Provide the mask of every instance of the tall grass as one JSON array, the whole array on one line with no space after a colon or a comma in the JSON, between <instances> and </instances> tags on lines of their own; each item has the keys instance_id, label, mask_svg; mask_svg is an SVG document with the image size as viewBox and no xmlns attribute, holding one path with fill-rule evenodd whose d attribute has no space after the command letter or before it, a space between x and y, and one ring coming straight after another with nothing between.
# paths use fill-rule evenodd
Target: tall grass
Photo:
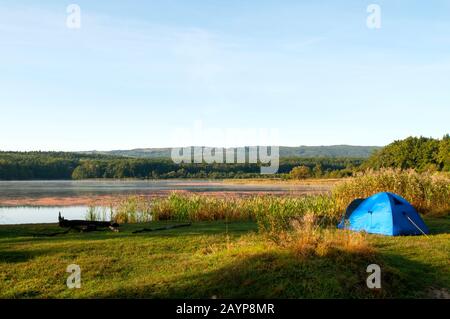
<instances>
[{"instance_id":1,"label":"tall grass","mask_svg":"<svg viewBox=\"0 0 450 319\"><path fill-rule=\"evenodd\" d=\"M341 214L331 196L327 195L313 195L296 198L288 197L271 197L260 199L261 204L258 205L258 209L255 214L259 229L268 235L273 238L277 238L279 233L283 231L292 229L293 221L300 220L307 215L314 215L318 222L322 225L332 223L337 221Z\"/></svg>"},{"instance_id":2,"label":"tall grass","mask_svg":"<svg viewBox=\"0 0 450 319\"><path fill-rule=\"evenodd\" d=\"M152 213L154 220L179 220L200 221L223 220L235 221L236 220L256 220L260 229L268 233L275 233L288 228L292 220L299 218L308 213L312 213L323 221L336 221L341 214L330 195L305 196L296 198L262 195L242 198L242 197L219 198L202 195L191 195L172 193L168 198L156 199L152 205Z\"/></svg>"},{"instance_id":3,"label":"tall grass","mask_svg":"<svg viewBox=\"0 0 450 319\"><path fill-rule=\"evenodd\" d=\"M393 192L403 197L407 200L422 214L447 214L450 210L450 178L446 175L442 174L418 173L412 170L405 171L392 169L385 169L378 171L367 171L358 175L354 178L348 180L335 186L332 192L334 200L340 209L344 210L351 201L356 198L365 198L379 192Z\"/></svg>"},{"instance_id":4,"label":"tall grass","mask_svg":"<svg viewBox=\"0 0 450 319\"><path fill-rule=\"evenodd\" d=\"M177 220L182 221L186 220L193 221L232 220L250 220L254 218L254 213L249 199L239 198L234 197L226 198L213 197L202 195L190 195L173 193L166 198L155 199L152 205L152 213L155 220Z\"/></svg>"},{"instance_id":5,"label":"tall grass","mask_svg":"<svg viewBox=\"0 0 450 319\"><path fill-rule=\"evenodd\" d=\"M93 206L89 206L86 213L86 220L91 221L107 221L112 220L113 213L112 208L102 207Z\"/></svg>"},{"instance_id":6,"label":"tall grass","mask_svg":"<svg viewBox=\"0 0 450 319\"><path fill-rule=\"evenodd\" d=\"M114 208L112 216L113 220L119 223L133 223L157 220L198 221L227 220L232 221L253 220L257 222L259 229L274 238L278 237L280 232L293 229L294 224L305 216L313 215L319 225L328 225L336 223L341 217L349 203L356 198L365 198L378 192L388 191L396 193L408 200L422 213L429 214L441 214L450 212L450 177L442 175L432 175L425 173L420 174L413 171L402 171L389 169L376 172L368 171L353 178L346 180L334 187L332 194L324 195L312 195L299 197L285 196L257 195L249 197L216 197L212 196L175 193L163 198L150 199L143 197L133 196L123 200Z\"/></svg>"},{"instance_id":7,"label":"tall grass","mask_svg":"<svg viewBox=\"0 0 450 319\"><path fill-rule=\"evenodd\" d=\"M367 239L367 234L363 233L356 233L346 230L342 231L335 228L323 227L314 213L307 213L300 218L296 219L291 222L291 231L282 231L275 235L275 243L280 246L287 248L300 256L306 257L311 255L326 256L333 254L339 254L343 252L364 255L371 255L375 252Z\"/></svg>"},{"instance_id":8,"label":"tall grass","mask_svg":"<svg viewBox=\"0 0 450 319\"><path fill-rule=\"evenodd\" d=\"M123 199L116 204L113 210L112 217L112 221L119 223L133 223L148 222L153 220L151 209L151 201L143 197L137 196L132 196L127 198Z\"/></svg>"}]
</instances>

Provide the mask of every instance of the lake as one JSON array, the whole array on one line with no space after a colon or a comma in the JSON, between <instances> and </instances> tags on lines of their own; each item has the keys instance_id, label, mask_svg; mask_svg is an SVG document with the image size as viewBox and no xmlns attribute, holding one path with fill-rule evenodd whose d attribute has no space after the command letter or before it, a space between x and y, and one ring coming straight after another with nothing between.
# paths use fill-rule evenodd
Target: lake
<instances>
[{"instance_id":1,"label":"lake","mask_svg":"<svg viewBox=\"0 0 450 319\"><path fill-rule=\"evenodd\" d=\"M323 193L329 191L331 187L329 184L316 184L312 185L285 183L254 183L250 184L232 183L220 181L200 180L86 180L82 181L0 181L0 224L48 223L57 221L58 212L61 212L64 217L70 219L85 219L88 205L95 205L102 206L108 201L129 195L164 196L173 191L181 191L199 193L206 193L212 196L221 195L234 195L243 196L255 194L272 194L276 195L289 194L294 196L315 193Z\"/></svg>"},{"instance_id":2,"label":"lake","mask_svg":"<svg viewBox=\"0 0 450 319\"><path fill-rule=\"evenodd\" d=\"M21 224L44 223L58 223L58 213L60 212L67 219L85 219L88 206L85 206L51 207L39 206L37 207L0 207L0 225L11 224Z\"/></svg>"}]
</instances>

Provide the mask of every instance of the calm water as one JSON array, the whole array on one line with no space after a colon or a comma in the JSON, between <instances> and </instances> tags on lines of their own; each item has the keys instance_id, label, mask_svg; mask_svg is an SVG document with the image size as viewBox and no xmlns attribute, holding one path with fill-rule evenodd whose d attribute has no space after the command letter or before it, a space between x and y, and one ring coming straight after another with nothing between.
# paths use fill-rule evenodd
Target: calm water
<instances>
[{"instance_id":1,"label":"calm water","mask_svg":"<svg viewBox=\"0 0 450 319\"><path fill-rule=\"evenodd\" d=\"M275 194L291 193L296 194L302 194L310 192L326 192L330 186L321 186L277 184L261 184L249 185L229 184L219 181L197 180L168 180L138 181L90 180L88 181L0 181L0 200L28 198L63 197L99 195L156 194L173 190L182 190L194 192L207 192L252 193L265 192ZM0 224L52 223L56 223L59 211L67 219L85 219L87 211L87 206L59 207L0 207Z\"/></svg>"},{"instance_id":2,"label":"calm water","mask_svg":"<svg viewBox=\"0 0 450 319\"><path fill-rule=\"evenodd\" d=\"M85 219L87 211L87 206L74 206L72 207L0 207L0 224L20 224L43 223L58 223L58 213L60 212L67 219Z\"/></svg>"},{"instance_id":3,"label":"calm water","mask_svg":"<svg viewBox=\"0 0 450 319\"><path fill-rule=\"evenodd\" d=\"M156 180L152 181L92 180L87 181L0 181L0 198L42 197L65 196L106 195L111 194L147 194L156 193L161 191L180 190L195 192L257 192L264 191L276 193L294 192L325 191L330 188L327 186L293 185L283 184L261 184L249 185L229 184L219 181L197 180Z\"/></svg>"}]
</instances>

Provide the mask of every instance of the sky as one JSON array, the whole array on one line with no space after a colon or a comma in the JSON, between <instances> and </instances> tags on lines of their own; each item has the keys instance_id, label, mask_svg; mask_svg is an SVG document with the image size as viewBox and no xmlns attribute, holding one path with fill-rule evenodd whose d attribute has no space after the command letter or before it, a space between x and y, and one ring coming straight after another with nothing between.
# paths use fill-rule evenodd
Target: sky
<instances>
[{"instance_id":1,"label":"sky","mask_svg":"<svg viewBox=\"0 0 450 319\"><path fill-rule=\"evenodd\" d=\"M439 138L449 132L450 106L450 1L439 0L425 1L414 0L366 1L237 0L97 1L47 1L0 1L0 150L57 150L66 151L123 149L196 145L219 146L274 145L382 145L413 135ZM67 8L71 3L80 7L80 28L69 28ZM379 5L380 28L368 28L367 20L373 13L366 10L371 3Z\"/></svg>"}]
</instances>

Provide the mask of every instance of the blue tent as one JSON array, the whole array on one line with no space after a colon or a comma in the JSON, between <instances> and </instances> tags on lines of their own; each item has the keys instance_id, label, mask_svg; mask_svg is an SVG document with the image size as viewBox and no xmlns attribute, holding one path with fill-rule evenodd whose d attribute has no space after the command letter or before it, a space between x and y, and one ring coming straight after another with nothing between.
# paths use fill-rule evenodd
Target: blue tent
<instances>
[{"instance_id":1,"label":"blue tent","mask_svg":"<svg viewBox=\"0 0 450 319\"><path fill-rule=\"evenodd\" d=\"M357 199L350 204L342 221L339 223L338 228L344 229L348 229L356 231L365 231L369 233L388 235L392 236L405 235L415 235L428 234L429 230L413 206L403 198L395 194L387 192L383 192L374 195L366 199Z\"/></svg>"}]
</instances>

